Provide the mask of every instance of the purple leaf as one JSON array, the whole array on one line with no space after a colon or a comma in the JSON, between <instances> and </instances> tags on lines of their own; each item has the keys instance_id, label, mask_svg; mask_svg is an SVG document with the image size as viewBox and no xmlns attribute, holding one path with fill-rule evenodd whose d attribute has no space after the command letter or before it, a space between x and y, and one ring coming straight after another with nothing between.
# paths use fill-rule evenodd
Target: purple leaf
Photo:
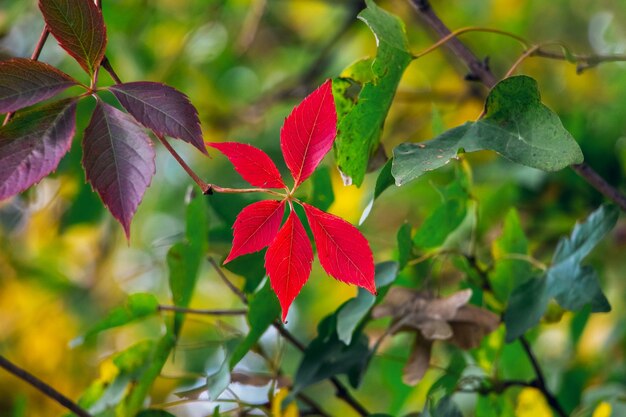
<instances>
[{"instance_id":1,"label":"purple leaf","mask_svg":"<svg viewBox=\"0 0 626 417\"><path fill-rule=\"evenodd\" d=\"M61 159L69 150L75 132L76 112L76 99L69 99L53 103L47 106L20 113L8 124L0 129L0 200L14 195L28 188L56 169Z\"/></svg>"},{"instance_id":2,"label":"purple leaf","mask_svg":"<svg viewBox=\"0 0 626 417\"><path fill-rule=\"evenodd\" d=\"M72 77L45 63L23 58L16 58L0 62L0 113L12 112L50 98L71 86L79 84Z\"/></svg>"},{"instance_id":3,"label":"purple leaf","mask_svg":"<svg viewBox=\"0 0 626 417\"><path fill-rule=\"evenodd\" d=\"M95 4L93 0L39 0L39 6L49 30L59 43L89 74L93 75L100 64L104 56L107 42L106 31L102 14L100 10Z\"/></svg>"},{"instance_id":4,"label":"purple leaf","mask_svg":"<svg viewBox=\"0 0 626 417\"><path fill-rule=\"evenodd\" d=\"M137 124L131 116L105 103L98 101L90 122L85 131L83 145L83 165L85 169L87 179L112 214L122 225L128 239L130 235L130 223L155 172L155 153L150 140L143 128Z\"/></svg>"},{"instance_id":5,"label":"purple leaf","mask_svg":"<svg viewBox=\"0 0 626 417\"><path fill-rule=\"evenodd\" d=\"M207 153L203 140L197 111L186 95L171 87L160 83L150 82L133 82L129 83L119 84L110 87L110 89L120 102L122 106L142 124L158 134L180 139L193 145L206 155Z\"/></svg>"}]
</instances>

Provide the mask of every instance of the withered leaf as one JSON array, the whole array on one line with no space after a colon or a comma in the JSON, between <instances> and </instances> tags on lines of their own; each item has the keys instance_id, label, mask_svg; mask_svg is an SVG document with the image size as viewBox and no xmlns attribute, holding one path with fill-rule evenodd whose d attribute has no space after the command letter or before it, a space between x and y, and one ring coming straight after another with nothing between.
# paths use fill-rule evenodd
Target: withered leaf
<instances>
[{"instance_id":1,"label":"withered leaf","mask_svg":"<svg viewBox=\"0 0 626 417\"><path fill-rule=\"evenodd\" d=\"M391 315L393 319L387 334L393 334L403 331L416 332L415 342L409 359L404 369L403 379L406 384L413 385L420 381L428 368L433 340L446 340L463 349L469 349L477 347L483 338L498 327L500 320L497 315L485 309L471 305L467 305L472 295L472 289L466 289L455 293L443 298L438 298L429 293L401 287L394 287L389 292L384 302L373 310L373 318L379 318Z\"/></svg>"}]
</instances>

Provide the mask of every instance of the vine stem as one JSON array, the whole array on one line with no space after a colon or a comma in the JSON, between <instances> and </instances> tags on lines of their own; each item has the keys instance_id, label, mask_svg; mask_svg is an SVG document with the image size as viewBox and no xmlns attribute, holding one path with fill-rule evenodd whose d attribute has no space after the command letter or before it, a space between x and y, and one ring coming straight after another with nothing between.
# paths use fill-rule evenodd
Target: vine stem
<instances>
[{"instance_id":1,"label":"vine stem","mask_svg":"<svg viewBox=\"0 0 626 417\"><path fill-rule=\"evenodd\" d=\"M4 369L18 378L26 382L48 397L52 399L68 410L80 417L93 417L89 413L57 390L32 374L14 364L4 357L5 356L0 355L0 367Z\"/></svg>"},{"instance_id":2,"label":"vine stem","mask_svg":"<svg viewBox=\"0 0 626 417\"><path fill-rule=\"evenodd\" d=\"M408 0L417 11L424 22L435 31L440 38L452 37L444 43L470 70L469 79L477 79L490 89L494 87L498 81L489 68L487 61L480 61L470 49L457 38L453 36L453 32L445 25L434 11L428 0ZM626 212L626 196L618 189L607 182L590 166L586 162L569 166L590 185L599 192L619 206L622 211ZM602 62L609 62L626 60L626 56L595 57L587 56L572 56L587 63L587 67ZM537 49L532 54L555 59L567 59L566 54L561 55L547 52Z\"/></svg>"},{"instance_id":3,"label":"vine stem","mask_svg":"<svg viewBox=\"0 0 626 417\"><path fill-rule=\"evenodd\" d=\"M369 411L355 398L344 384L336 377L330 377L329 380L335 389L335 396L343 401L351 407L356 412L361 416L365 417L370 415ZM213 258L209 257L208 259L212 266L218 274L227 287L246 305L249 304L246 295L230 281L221 268ZM286 340L302 353L306 352L306 345L297 338L279 321L274 321L272 325L278 332Z\"/></svg>"},{"instance_id":4,"label":"vine stem","mask_svg":"<svg viewBox=\"0 0 626 417\"><path fill-rule=\"evenodd\" d=\"M198 309L188 308L170 305L159 305L158 308L161 311L170 311L183 313L190 314L205 315L224 316L230 316L243 315L247 314L247 309L226 309L222 310L218 309Z\"/></svg>"}]
</instances>

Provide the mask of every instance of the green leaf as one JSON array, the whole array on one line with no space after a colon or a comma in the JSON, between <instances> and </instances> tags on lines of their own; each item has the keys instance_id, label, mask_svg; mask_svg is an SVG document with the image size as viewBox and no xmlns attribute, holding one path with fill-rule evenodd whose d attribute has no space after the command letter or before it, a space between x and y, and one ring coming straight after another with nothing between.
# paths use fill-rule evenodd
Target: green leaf
<instances>
[{"instance_id":1,"label":"green leaf","mask_svg":"<svg viewBox=\"0 0 626 417\"><path fill-rule=\"evenodd\" d=\"M398 257L399 269L402 270L407 264L411 256L413 244L412 237L411 238L412 228L409 223L404 223L399 229L396 236L397 241L398 253Z\"/></svg>"},{"instance_id":2,"label":"green leaf","mask_svg":"<svg viewBox=\"0 0 626 417\"><path fill-rule=\"evenodd\" d=\"M139 412L136 416L137 417L176 417L176 416L164 410L152 409L146 409L148 410L143 410Z\"/></svg>"},{"instance_id":3,"label":"green leaf","mask_svg":"<svg viewBox=\"0 0 626 417\"><path fill-rule=\"evenodd\" d=\"M347 113L338 120L338 132L335 144L335 151L337 163L344 176L350 177L353 184L360 185L364 178L370 156L378 149L382 128L402 74L412 59L403 24L400 19L379 7L371 0L366 0L367 8L357 16L366 23L376 38L378 47L376 57L371 65L372 78L360 67L353 71L357 80L365 81L354 106L350 107L349 103L343 96L336 97L336 102L341 103L338 114ZM346 85L343 90L348 90Z\"/></svg>"},{"instance_id":4,"label":"green leaf","mask_svg":"<svg viewBox=\"0 0 626 417\"><path fill-rule=\"evenodd\" d=\"M237 364L258 341L265 332L279 316L281 310L276 296L272 289L268 280L264 286L255 294L249 297L249 308L247 316L249 325L249 330L245 338L235 349L230 359L230 369L233 369Z\"/></svg>"},{"instance_id":5,"label":"green leaf","mask_svg":"<svg viewBox=\"0 0 626 417\"><path fill-rule=\"evenodd\" d=\"M168 252L167 257L169 272L169 284L174 305L178 307L188 307L191 300L198 276L199 270L207 250L207 243L208 227L206 213L206 207L203 194L191 200L187 208L186 241L174 244ZM174 314L173 332L176 337L179 335L185 315L178 312Z\"/></svg>"},{"instance_id":6,"label":"green leaf","mask_svg":"<svg viewBox=\"0 0 626 417\"><path fill-rule=\"evenodd\" d=\"M87 339L92 337L103 331L124 325L144 318L157 313L159 304L158 301L154 295L145 293L137 293L129 296L124 306L115 308L102 320L94 325L84 334L83 339Z\"/></svg>"},{"instance_id":7,"label":"green leaf","mask_svg":"<svg viewBox=\"0 0 626 417\"><path fill-rule=\"evenodd\" d=\"M368 291L359 287L357 296L345 302L339 309L337 315L337 333L338 337L344 344L349 345L351 344L354 331L362 320L367 316L372 306L376 303L377 297L373 295ZM377 291L381 292L382 288L389 286L396 278L398 271L398 262L384 262L376 265L375 274L375 280Z\"/></svg>"},{"instance_id":8,"label":"green leaf","mask_svg":"<svg viewBox=\"0 0 626 417\"><path fill-rule=\"evenodd\" d=\"M391 172L393 159L389 159L385 164L381 170L377 178L375 186L374 199L376 199L389 187L395 185L394 179Z\"/></svg>"},{"instance_id":9,"label":"green leaf","mask_svg":"<svg viewBox=\"0 0 626 417\"><path fill-rule=\"evenodd\" d=\"M454 199L446 201L435 209L424 221L417 231L413 239L415 245L422 248L431 248L438 247L444 244L448 236L459 227L465 218L467 210L467 206L464 200Z\"/></svg>"},{"instance_id":10,"label":"green leaf","mask_svg":"<svg viewBox=\"0 0 626 417\"><path fill-rule=\"evenodd\" d=\"M554 297L561 307L573 311L579 311L589 304L592 312L608 312L611 308L600 286L597 274L591 266L583 266L579 264L615 225L619 214L618 208L611 206L601 206L582 223L576 225L570 237L561 239L554 254L552 266L548 269L543 277L526 282L513 291L504 319L507 329L506 341L509 342L522 335L527 330L537 324L545 312L549 300Z\"/></svg>"},{"instance_id":11,"label":"green leaf","mask_svg":"<svg viewBox=\"0 0 626 417\"><path fill-rule=\"evenodd\" d=\"M315 171L311 178L312 188L311 195L308 200L309 203L321 210L326 211L332 204L334 200L334 195L329 166L322 166Z\"/></svg>"},{"instance_id":12,"label":"green leaf","mask_svg":"<svg viewBox=\"0 0 626 417\"><path fill-rule=\"evenodd\" d=\"M463 415L456 404L449 396L445 396L440 400L435 408L431 410L431 417L463 417Z\"/></svg>"},{"instance_id":13,"label":"green leaf","mask_svg":"<svg viewBox=\"0 0 626 417\"><path fill-rule=\"evenodd\" d=\"M227 388L231 381L230 364L230 358L237 347L240 343L240 339L235 338L226 341L221 347L223 351L224 358L223 361L218 369L207 377L206 384L210 400L215 401L223 391Z\"/></svg>"},{"instance_id":14,"label":"green leaf","mask_svg":"<svg viewBox=\"0 0 626 417\"><path fill-rule=\"evenodd\" d=\"M528 76L516 76L507 78L496 85L488 96L486 104L486 116L479 121L467 123L447 131L430 141L419 143L404 143L394 149L392 173L398 186L417 178L427 172L438 168L448 163L461 149L467 152L486 150L493 150L514 162L547 171L557 171L571 164L583 162L583 155L575 140L563 126L558 116L542 103L536 81Z\"/></svg>"},{"instance_id":15,"label":"green leaf","mask_svg":"<svg viewBox=\"0 0 626 417\"><path fill-rule=\"evenodd\" d=\"M295 395L307 387L315 383L340 374L347 374L350 382L354 387L358 386L364 370L369 362L370 354L367 337L361 333L354 335L350 344L346 346L338 337L336 330L337 326L337 318L335 313L323 319L318 326L318 336L313 339L305 351L294 378L294 385L290 395Z\"/></svg>"},{"instance_id":16,"label":"green leaf","mask_svg":"<svg viewBox=\"0 0 626 417\"><path fill-rule=\"evenodd\" d=\"M489 276L490 282L496 297L502 302L508 300L512 290L528 280L531 275L531 265L527 262L523 260L513 259L506 259L507 254L515 254L528 255L528 242L521 226L518 214L515 209L511 209L506 216L502 233L500 237L492 244L492 253L495 265Z\"/></svg>"},{"instance_id":17,"label":"green leaf","mask_svg":"<svg viewBox=\"0 0 626 417\"><path fill-rule=\"evenodd\" d=\"M240 256L226 264L224 268L232 272L245 278L245 282L243 290L246 294L252 294L259 286L265 276L264 258L265 250Z\"/></svg>"},{"instance_id":18,"label":"green leaf","mask_svg":"<svg viewBox=\"0 0 626 417\"><path fill-rule=\"evenodd\" d=\"M439 379L435 381L429 389L427 397L431 397L439 391L443 392L444 396L452 395L455 391L462 374L465 369L467 364L461 352L457 350L452 356L444 374Z\"/></svg>"}]
</instances>

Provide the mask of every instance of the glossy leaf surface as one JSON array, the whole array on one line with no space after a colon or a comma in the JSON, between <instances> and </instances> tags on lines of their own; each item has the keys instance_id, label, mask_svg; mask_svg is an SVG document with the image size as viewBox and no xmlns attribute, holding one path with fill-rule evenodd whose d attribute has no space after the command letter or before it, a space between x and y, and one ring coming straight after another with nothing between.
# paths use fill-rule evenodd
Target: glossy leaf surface
<instances>
[{"instance_id":1,"label":"glossy leaf surface","mask_svg":"<svg viewBox=\"0 0 626 417\"><path fill-rule=\"evenodd\" d=\"M398 187L430 171L441 167L449 162L461 150L468 152L484 150L493 150L510 160L517 163L546 171L557 171L571 164L583 162L583 155L576 141L563 126L558 116L542 103L536 81L528 76L517 76L508 78L495 85L486 101L486 116L479 121L466 123L450 130L432 140L420 143L404 143L395 148L392 172Z\"/></svg>"},{"instance_id":2,"label":"glossy leaf surface","mask_svg":"<svg viewBox=\"0 0 626 417\"><path fill-rule=\"evenodd\" d=\"M9 60L0 62L0 113L12 112L48 99L77 83L72 77L45 63L28 59L14 58Z\"/></svg>"},{"instance_id":3,"label":"glossy leaf surface","mask_svg":"<svg viewBox=\"0 0 626 417\"><path fill-rule=\"evenodd\" d=\"M116 219L122 224L128 238L130 235L130 223L155 172L155 153L150 140L143 128L137 124L132 117L103 102L98 101L90 122L85 132L83 143L83 163L88 181L100 196L105 205Z\"/></svg>"},{"instance_id":4,"label":"glossy leaf surface","mask_svg":"<svg viewBox=\"0 0 626 417\"><path fill-rule=\"evenodd\" d=\"M18 114L10 123L0 129L0 200L10 197L25 190L42 179L56 169L62 157L69 151L75 131L76 117L76 100L66 100L43 107Z\"/></svg>"}]
</instances>

